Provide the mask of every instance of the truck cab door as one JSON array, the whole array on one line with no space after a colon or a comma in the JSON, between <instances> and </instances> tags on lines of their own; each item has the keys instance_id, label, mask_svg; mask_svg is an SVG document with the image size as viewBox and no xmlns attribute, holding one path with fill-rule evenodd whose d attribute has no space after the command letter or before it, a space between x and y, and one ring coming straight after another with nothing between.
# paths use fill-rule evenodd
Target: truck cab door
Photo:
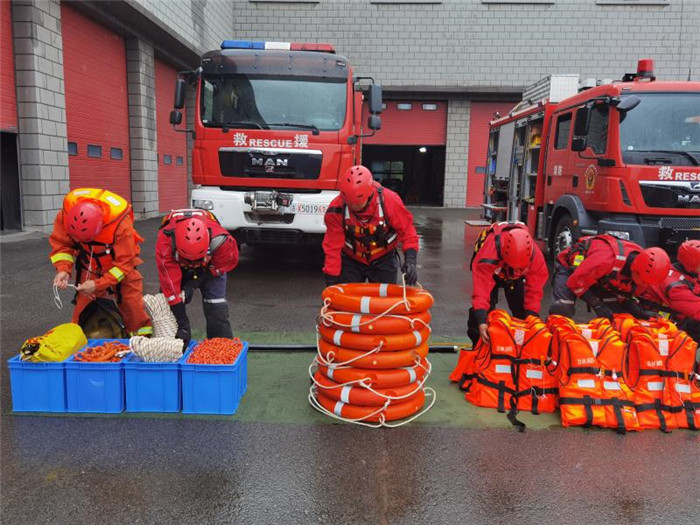
<instances>
[{"instance_id":1,"label":"truck cab door","mask_svg":"<svg viewBox=\"0 0 700 525\"><path fill-rule=\"evenodd\" d=\"M574 110L553 114L553 122L550 128L547 143L547 158L545 166L545 204L555 200L560 196L566 193L577 193L578 181L574 179L571 145L573 126Z\"/></svg>"}]
</instances>

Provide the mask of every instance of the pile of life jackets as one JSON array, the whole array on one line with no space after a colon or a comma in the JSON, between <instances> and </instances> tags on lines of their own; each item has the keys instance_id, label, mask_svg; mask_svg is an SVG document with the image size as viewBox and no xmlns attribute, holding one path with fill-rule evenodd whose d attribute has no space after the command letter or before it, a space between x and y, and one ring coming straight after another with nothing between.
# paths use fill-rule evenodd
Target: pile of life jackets
<instances>
[{"instance_id":1,"label":"pile of life jackets","mask_svg":"<svg viewBox=\"0 0 700 525\"><path fill-rule=\"evenodd\" d=\"M430 374L430 364L427 359L431 317L429 310L433 303L433 297L424 289L385 284L360 283L330 286L323 293L324 304L318 320L318 352L310 368L312 382L309 398L311 405L327 415L351 422L389 426L384 423L411 417L423 408L426 398L424 384Z\"/></svg>"},{"instance_id":2,"label":"pile of life jackets","mask_svg":"<svg viewBox=\"0 0 700 525\"><path fill-rule=\"evenodd\" d=\"M487 316L489 343L480 340L473 349L462 349L457 366L450 375L451 380L458 383L468 401L477 406L495 408L500 412L507 412L509 420L522 431L526 426L516 418L517 412L521 410L536 414L556 411L558 397L557 382L553 372L549 353L552 336L547 327L538 317L530 316L524 321L511 317L506 311L494 310Z\"/></svg>"},{"instance_id":3,"label":"pile of life jackets","mask_svg":"<svg viewBox=\"0 0 700 525\"><path fill-rule=\"evenodd\" d=\"M689 336L667 320L640 321L629 315L616 315L612 323L606 319L595 319L586 324L577 324L569 318L554 315L549 317L545 326L539 319L531 317L524 321L511 318L503 311L493 311L488 318L490 345L480 341L473 350L462 350L457 366L450 376L466 393L466 399L477 406L495 407L502 412L508 411L509 419L522 430L523 426L515 417L519 409L535 413L555 410L559 406L563 426L595 426L615 429L619 433L649 429L660 429L665 432L678 428L700 430L700 366L696 360L698 346ZM533 385L533 374L541 382Z\"/></svg>"}]
</instances>

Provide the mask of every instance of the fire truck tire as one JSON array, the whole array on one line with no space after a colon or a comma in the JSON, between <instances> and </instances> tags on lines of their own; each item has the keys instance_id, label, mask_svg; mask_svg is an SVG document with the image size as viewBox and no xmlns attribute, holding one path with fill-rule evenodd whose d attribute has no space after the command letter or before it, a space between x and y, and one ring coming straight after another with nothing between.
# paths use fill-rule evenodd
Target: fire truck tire
<instances>
[{"instance_id":1,"label":"fire truck tire","mask_svg":"<svg viewBox=\"0 0 700 525\"><path fill-rule=\"evenodd\" d=\"M573 228L573 222L569 213L565 212L559 215L553 231L550 252L555 260L561 251L563 251L575 242L575 234Z\"/></svg>"}]
</instances>

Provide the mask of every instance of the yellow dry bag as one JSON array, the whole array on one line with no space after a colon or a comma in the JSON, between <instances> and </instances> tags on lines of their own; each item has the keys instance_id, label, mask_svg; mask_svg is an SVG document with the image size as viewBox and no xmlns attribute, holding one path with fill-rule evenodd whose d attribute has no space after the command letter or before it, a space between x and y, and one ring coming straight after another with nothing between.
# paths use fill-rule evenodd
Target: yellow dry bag
<instances>
[{"instance_id":1,"label":"yellow dry bag","mask_svg":"<svg viewBox=\"0 0 700 525\"><path fill-rule=\"evenodd\" d=\"M87 339L82 329L79 325L72 323L67 323L56 326L41 336L28 339L22 346L20 350L20 356L23 361L40 362L58 362L66 359L86 345L87 345Z\"/></svg>"}]
</instances>

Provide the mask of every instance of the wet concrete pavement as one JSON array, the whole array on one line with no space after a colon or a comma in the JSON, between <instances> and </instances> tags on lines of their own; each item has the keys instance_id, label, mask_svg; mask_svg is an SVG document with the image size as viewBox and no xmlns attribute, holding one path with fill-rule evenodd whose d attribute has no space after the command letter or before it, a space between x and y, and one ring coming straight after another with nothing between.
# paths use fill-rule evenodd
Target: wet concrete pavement
<instances>
[{"instance_id":1,"label":"wet concrete pavement","mask_svg":"<svg viewBox=\"0 0 700 525\"><path fill-rule=\"evenodd\" d=\"M12 415L5 360L15 354L22 341L70 318L69 296L64 296L66 310L56 310L51 297L52 269L48 262L45 237L0 243L0 346L2 358L2 520L7 523L173 523L448 523L452 522L529 523L545 521L557 523L697 523L700 501L697 467L700 437L688 432L648 432L622 437L609 432L555 429L528 431L522 434L500 428L462 428L435 422L379 431L320 422L310 407L300 410L299 421L176 417L53 417ZM312 333L323 283L319 250L243 248L240 267L230 274L229 289L234 331L253 340L306 341ZM465 227L463 220L472 212L448 210L416 210L416 221L423 239L419 259L420 280L435 296L433 334L446 340L464 340L470 283L466 269L477 228ZM152 256L157 220L137 223L138 230L147 238L143 270L146 292L157 292L157 277ZM203 327L201 308L195 303L188 309L194 326ZM303 375L288 380L308 383Z\"/></svg>"}]
</instances>

